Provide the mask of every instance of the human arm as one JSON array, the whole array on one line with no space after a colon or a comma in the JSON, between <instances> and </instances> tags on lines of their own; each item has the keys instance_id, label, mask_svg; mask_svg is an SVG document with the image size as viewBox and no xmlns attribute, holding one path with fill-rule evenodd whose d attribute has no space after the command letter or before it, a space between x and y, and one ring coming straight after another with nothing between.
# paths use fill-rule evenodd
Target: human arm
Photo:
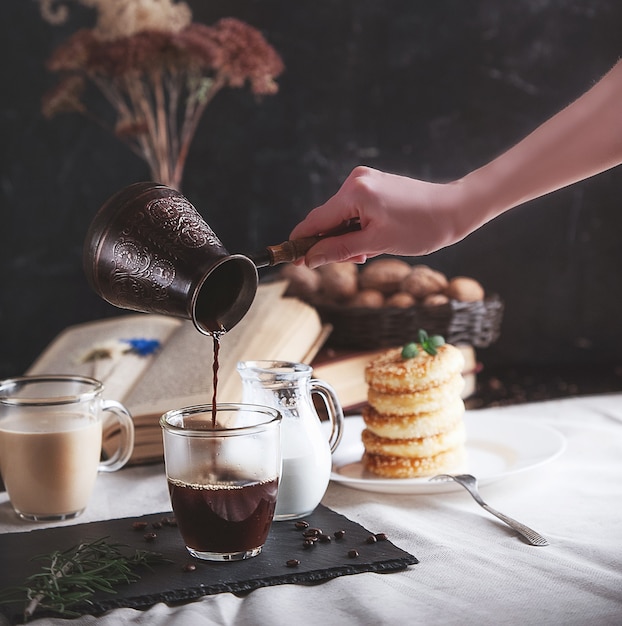
<instances>
[{"instance_id":1,"label":"human arm","mask_svg":"<svg viewBox=\"0 0 622 626\"><path fill-rule=\"evenodd\" d=\"M382 172L364 167L355 168L334 196L311 212L291 233L291 239L323 232L350 218L359 217L362 231L320 240L306 255L306 262L311 268L330 262L350 260L360 261L383 253L408 256L427 254L457 242L479 227L511 208L611 168L622 163L622 61L619 61L602 79L577 100L548 120L517 144L489 163L458 180L448 183L433 183Z\"/></svg>"}]
</instances>

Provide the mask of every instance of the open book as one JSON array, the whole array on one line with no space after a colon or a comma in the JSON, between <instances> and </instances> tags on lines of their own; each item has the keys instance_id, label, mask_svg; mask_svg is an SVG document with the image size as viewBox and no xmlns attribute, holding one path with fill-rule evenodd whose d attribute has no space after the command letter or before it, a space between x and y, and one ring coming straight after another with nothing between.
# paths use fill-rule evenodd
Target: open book
<instances>
[{"instance_id":1,"label":"open book","mask_svg":"<svg viewBox=\"0 0 622 626\"><path fill-rule=\"evenodd\" d=\"M124 403L133 416L136 430L136 443L131 463L141 463L162 460L163 452L159 416L169 410L197 404L211 404L213 389L213 339L197 331L191 321L150 314L138 313L71 326L58 335L28 370L29 375L49 373L87 375L103 381L105 389L104 397ZM218 402L237 402L241 400L242 383L236 369L239 360L271 359L310 363L327 338L330 329L323 325L315 309L298 299L284 296L287 284L284 280L260 285L255 299L249 311L241 321L221 338L219 357ZM144 340L145 346L159 341L160 348L150 354L142 354L122 348L132 345L130 340ZM104 429L104 452L115 450L118 432L112 427Z\"/></svg>"}]
</instances>

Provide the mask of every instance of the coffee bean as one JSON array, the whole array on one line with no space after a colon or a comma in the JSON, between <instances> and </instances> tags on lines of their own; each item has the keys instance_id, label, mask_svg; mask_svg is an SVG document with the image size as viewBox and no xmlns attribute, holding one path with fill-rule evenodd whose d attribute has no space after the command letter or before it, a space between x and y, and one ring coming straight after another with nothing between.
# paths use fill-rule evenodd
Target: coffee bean
<instances>
[{"instance_id":1,"label":"coffee bean","mask_svg":"<svg viewBox=\"0 0 622 626\"><path fill-rule=\"evenodd\" d=\"M373 544L377 542L377 539L375 535L371 535L366 538L365 543L369 544Z\"/></svg>"},{"instance_id":2,"label":"coffee bean","mask_svg":"<svg viewBox=\"0 0 622 626\"><path fill-rule=\"evenodd\" d=\"M167 526L172 527L177 527L177 521L175 517L166 517L162 519L162 523Z\"/></svg>"},{"instance_id":3,"label":"coffee bean","mask_svg":"<svg viewBox=\"0 0 622 626\"><path fill-rule=\"evenodd\" d=\"M376 536L377 541L386 541L388 540L388 536L384 533L382 532L380 533L376 533L375 538Z\"/></svg>"},{"instance_id":4,"label":"coffee bean","mask_svg":"<svg viewBox=\"0 0 622 626\"><path fill-rule=\"evenodd\" d=\"M308 528L310 524L306 521L304 520L300 520L295 522L295 528L303 530Z\"/></svg>"},{"instance_id":5,"label":"coffee bean","mask_svg":"<svg viewBox=\"0 0 622 626\"><path fill-rule=\"evenodd\" d=\"M184 565L182 569L185 572L192 572L196 570L196 565L193 563L188 563Z\"/></svg>"},{"instance_id":6,"label":"coffee bean","mask_svg":"<svg viewBox=\"0 0 622 626\"><path fill-rule=\"evenodd\" d=\"M286 566L289 567L297 567L299 564L300 566L300 561L297 559L291 559L286 562Z\"/></svg>"},{"instance_id":7,"label":"coffee bean","mask_svg":"<svg viewBox=\"0 0 622 626\"><path fill-rule=\"evenodd\" d=\"M151 533L146 533L144 536L145 541L149 542L153 542L156 540L157 536L158 535L154 532L149 532Z\"/></svg>"},{"instance_id":8,"label":"coffee bean","mask_svg":"<svg viewBox=\"0 0 622 626\"><path fill-rule=\"evenodd\" d=\"M155 529L161 529L162 527L162 523L158 521L152 523L152 527Z\"/></svg>"},{"instance_id":9,"label":"coffee bean","mask_svg":"<svg viewBox=\"0 0 622 626\"><path fill-rule=\"evenodd\" d=\"M316 542L315 538L307 538L303 543L303 548L305 549L309 549L315 546Z\"/></svg>"},{"instance_id":10,"label":"coffee bean","mask_svg":"<svg viewBox=\"0 0 622 626\"><path fill-rule=\"evenodd\" d=\"M345 530L338 530L334 532L334 537L339 540L344 538L343 537L345 536L346 532Z\"/></svg>"},{"instance_id":11,"label":"coffee bean","mask_svg":"<svg viewBox=\"0 0 622 626\"><path fill-rule=\"evenodd\" d=\"M318 528L309 528L303 532L303 536L306 537L318 537L322 534L322 530Z\"/></svg>"},{"instance_id":12,"label":"coffee bean","mask_svg":"<svg viewBox=\"0 0 622 626\"><path fill-rule=\"evenodd\" d=\"M318 538L321 543L329 543L331 540L331 536L326 534L320 534Z\"/></svg>"},{"instance_id":13,"label":"coffee bean","mask_svg":"<svg viewBox=\"0 0 622 626\"><path fill-rule=\"evenodd\" d=\"M350 549L347 554L349 558L357 558L359 555L358 551L354 549Z\"/></svg>"},{"instance_id":14,"label":"coffee bean","mask_svg":"<svg viewBox=\"0 0 622 626\"><path fill-rule=\"evenodd\" d=\"M143 530L148 526L147 522L143 521L137 521L133 522L132 527L135 530Z\"/></svg>"}]
</instances>

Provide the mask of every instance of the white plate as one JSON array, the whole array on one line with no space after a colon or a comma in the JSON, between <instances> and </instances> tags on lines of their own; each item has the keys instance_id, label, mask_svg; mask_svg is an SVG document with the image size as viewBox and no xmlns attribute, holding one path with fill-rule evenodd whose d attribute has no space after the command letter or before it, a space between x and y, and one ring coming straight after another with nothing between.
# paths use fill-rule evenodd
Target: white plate
<instances>
[{"instance_id":1,"label":"white plate","mask_svg":"<svg viewBox=\"0 0 622 626\"><path fill-rule=\"evenodd\" d=\"M468 472L474 474L481 485L499 480L538 467L558 457L565 449L566 441L562 434L550 427L531 420L499 417L473 411L465 414L464 418L467 434ZM426 478L400 479L388 479L375 476L364 469L361 460L364 449L361 440L361 433L365 426L361 416L346 417L342 440L333 455L333 464L331 479L346 486L361 490L386 493L419 494L453 491L463 488L454 482L431 482Z\"/></svg>"}]
</instances>

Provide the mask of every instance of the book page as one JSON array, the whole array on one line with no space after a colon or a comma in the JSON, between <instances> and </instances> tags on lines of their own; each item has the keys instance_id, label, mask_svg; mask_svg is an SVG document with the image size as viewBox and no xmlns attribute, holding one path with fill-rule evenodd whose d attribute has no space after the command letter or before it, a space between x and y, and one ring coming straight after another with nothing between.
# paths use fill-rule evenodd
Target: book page
<instances>
[{"instance_id":1,"label":"book page","mask_svg":"<svg viewBox=\"0 0 622 626\"><path fill-rule=\"evenodd\" d=\"M104 397L125 403L127 396L146 371L160 355L171 336L182 324L181 320L164 316L141 313L88 322L68 327L56 337L26 372L27 375L54 374L69 374L93 377L104 383ZM158 340L162 347L152 354L144 356L124 351L130 349L130 344L124 342L131 339ZM103 356L95 358L96 353Z\"/></svg>"},{"instance_id":2,"label":"book page","mask_svg":"<svg viewBox=\"0 0 622 626\"><path fill-rule=\"evenodd\" d=\"M161 460L163 452L161 430L158 423L161 414L169 410L199 404L211 405L213 390L213 339L202 335L189 323L184 325L169 341L165 354L154 363L128 398L128 405L133 415L136 428L136 444L131 463L143 463ZM236 367L239 360L283 360L301 362L315 354L320 341L326 338L326 333L314 308L293 298L274 297L274 293L262 291L252 309L240 324L221 338L219 380L217 402L239 402L242 395L242 382ZM114 429L105 433L104 449L110 454L117 448L118 431Z\"/></svg>"},{"instance_id":3,"label":"book page","mask_svg":"<svg viewBox=\"0 0 622 626\"><path fill-rule=\"evenodd\" d=\"M335 390L344 411L351 412L362 407L367 402L367 384L365 380L365 369L372 359L382 353L382 349L359 353L355 353L333 359L314 366L314 376L330 384Z\"/></svg>"},{"instance_id":4,"label":"book page","mask_svg":"<svg viewBox=\"0 0 622 626\"><path fill-rule=\"evenodd\" d=\"M282 297L287 284L281 281L260 285L255 300L244 318L220 339L218 402L237 402L241 400L241 380L236 369L237 361L273 359L302 362L314 353L318 337L323 334L322 324L316 310L300 300ZM165 353L154 362L127 399L127 404L138 421L143 414L147 420L153 420L153 415L184 406L211 403L213 391L213 338L200 334L189 321L182 326L169 342Z\"/></svg>"},{"instance_id":5,"label":"book page","mask_svg":"<svg viewBox=\"0 0 622 626\"><path fill-rule=\"evenodd\" d=\"M106 398L122 402L133 416L136 429L136 444L132 463L162 459L162 446L159 417L168 410L196 404L211 404L213 392L213 337L199 333L191 321L151 314L137 313L71 326L58 335L29 369L28 374L52 373L85 375L103 380ZM241 400L242 384L236 366L240 360L280 360L309 363L325 340L330 329L323 327L317 310L297 298L283 297L288 283L282 280L260 284L252 305L243 319L220 339L218 402L237 402ZM143 357L127 351L126 340L138 338L159 341L162 347L156 352ZM104 427L104 450L110 455L115 449L119 430L114 419ZM92 358L94 352L102 355Z\"/></svg>"}]
</instances>

